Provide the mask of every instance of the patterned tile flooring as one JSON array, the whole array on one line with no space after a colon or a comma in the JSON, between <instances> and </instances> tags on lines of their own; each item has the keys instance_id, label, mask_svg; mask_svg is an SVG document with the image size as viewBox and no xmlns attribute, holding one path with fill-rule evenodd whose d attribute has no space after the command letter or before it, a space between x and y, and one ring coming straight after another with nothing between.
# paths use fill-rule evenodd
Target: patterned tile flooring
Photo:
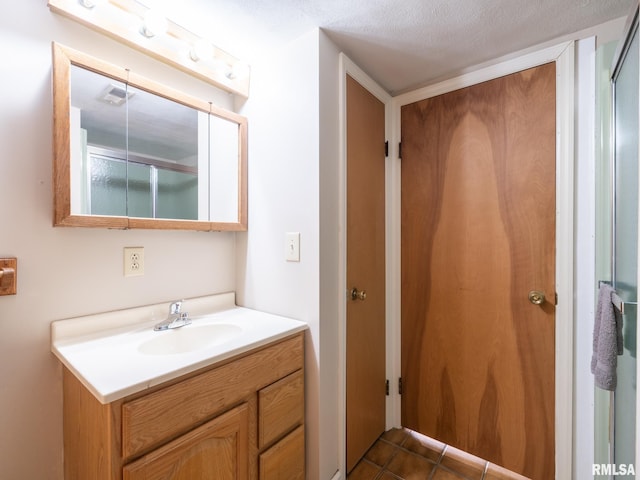
<instances>
[{"instance_id":1,"label":"patterned tile flooring","mask_svg":"<svg viewBox=\"0 0 640 480\"><path fill-rule=\"evenodd\" d=\"M393 429L384 433L369 450L348 476L348 480L528 480L522 476L443 443L407 429Z\"/></svg>"}]
</instances>

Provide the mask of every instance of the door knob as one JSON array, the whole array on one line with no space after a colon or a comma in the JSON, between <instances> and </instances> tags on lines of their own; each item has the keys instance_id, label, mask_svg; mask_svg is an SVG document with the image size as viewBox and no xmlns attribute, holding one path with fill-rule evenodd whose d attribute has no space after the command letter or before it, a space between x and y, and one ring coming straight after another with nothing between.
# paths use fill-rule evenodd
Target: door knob
<instances>
[{"instance_id":1,"label":"door knob","mask_svg":"<svg viewBox=\"0 0 640 480\"><path fill-rule=\"evenodd\" d=\"M540 305L545 302L545 294L542 292L534 290L533 290L528 293L528 298L531 303L535 305Z\"/></svg>"},{"instance_id":2,"label":"door knob","mask_svg":"<svg viewBox=\"0 0 640 480\"><path fill-rule=\"evenodd\" d=\"M351 300L365 300L367 296L367 294L365 290L360 291L355 287L350 291Z\"/></svg>"}]
</instances>

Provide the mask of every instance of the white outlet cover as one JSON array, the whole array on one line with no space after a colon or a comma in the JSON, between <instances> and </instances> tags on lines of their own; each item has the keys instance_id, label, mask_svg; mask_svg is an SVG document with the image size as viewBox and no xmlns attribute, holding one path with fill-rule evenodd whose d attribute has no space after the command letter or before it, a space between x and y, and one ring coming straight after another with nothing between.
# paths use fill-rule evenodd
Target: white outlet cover
<instances>
[{"instance_id":1,"label":"white outlet cover","mask_svg":"<svg viewBox=\"0 0 640 480\"><path fill-rule=\"evenodd\" d=\"M300 262L300 232L287 232L285 236L286 236L285 247L285 257L286 261L291 262Z\"/></svg>"},{"instance_id":2,"label":"white outlet cover","mask_svg":"<svg viewBox=\"0 0 640 480\"><path fill-rule=\"evenodd\" d=\"M144 275L144 247L124 247L124 253L123 257L124 263L124 276L140 276Z\"/></svg>"}]
</instances>

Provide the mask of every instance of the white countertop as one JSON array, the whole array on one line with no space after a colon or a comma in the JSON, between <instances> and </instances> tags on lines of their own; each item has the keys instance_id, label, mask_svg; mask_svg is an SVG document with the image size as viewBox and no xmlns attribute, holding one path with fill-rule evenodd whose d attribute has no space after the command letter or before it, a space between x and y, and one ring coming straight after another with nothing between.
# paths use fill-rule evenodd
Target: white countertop
<instances>
[{"instance_id":1,"label":"white countertop","mask_svg":"<svg viewBox=\"0 0 640 480\"><path fill-rule=\"evenodd\" d=\"M215 363L283 338L306 329L308 324L293 319L236 306L234 293L230 293L184 300L183 311L189 312L192 324L174 330L154 331L153 326L167 317L169 303L148 306L56 321L51 324L52 351L58 358L84 385L101 403L105 404ZM206 325L224 324L238 333L228 339L214 340L209 344L205 338L199 337L197 344L204 344L195 350L182 353L150 354L142 353L141 345L167 335L175 335L166 339L178 338L181 330L194 329L208 334Z\"/></svg>"}]
</instances>

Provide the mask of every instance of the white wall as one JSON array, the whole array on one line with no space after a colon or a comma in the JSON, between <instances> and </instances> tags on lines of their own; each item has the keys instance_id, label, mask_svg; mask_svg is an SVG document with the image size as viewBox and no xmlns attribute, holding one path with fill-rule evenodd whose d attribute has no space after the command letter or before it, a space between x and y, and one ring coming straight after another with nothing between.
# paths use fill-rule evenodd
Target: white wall
<instances>
[{"instance_id":1,"label":"white wall","mask_svg":"<svg viewBox=\"0 0 640 480\"><path fill-rule=\"evenodd\" d=\"M340 289L337 279L338 257L338 50L321 31L313 29L252 66L251 96L241 111L250 118L249 135L249 232L238 235L238 302L244 306L300 319L309 324L306 346L306 396L307 479L330 479L338 468L338 344L337 307ZM285 262L285 232L300 232L300 263Z\"/></svg>"},{"instance_id":2,"label":"white wall","mask_svg":"<svg viewBox=\"0 0 640 480\"><path fill-rule=\"evenodd\" d=\"M229 108L231 100L227 94L150 59L66 19L51 13L44 2L30 0L8 4L0 17L0 42L3 58L0 68L0 250L0 256L18 257L18 295L0 297L0 479L62 479L62 418L61 369L49 350L49 324L57 319L231 290L235 288L235 234L187 232L52 228L52 147L51 48L52 40L133 69L156 80L214 101ZM124 278L122 274L123 246L145 246L146 276Z\"/></svg>"},{"instance_id":3,"label":"white wall","mask_svg":"<svg viewBox=\"0 0 640 480\"><path fill-rule=\"evenodd\" d=\"M251 119L249 126L249 231L238 236L238 277L237 302L244 306L291 317L307 322L310 327L306 339L306 411L307 471L317 471L319 462L317 434L319 427L318 418L319 308L319 264L318 97L318 48L317 33L310 32L252 67L251 95L242 112ZM285 247L285 232L300 232L300 262L286 262L284 257Z\"/></svg>"}]
</instances>

